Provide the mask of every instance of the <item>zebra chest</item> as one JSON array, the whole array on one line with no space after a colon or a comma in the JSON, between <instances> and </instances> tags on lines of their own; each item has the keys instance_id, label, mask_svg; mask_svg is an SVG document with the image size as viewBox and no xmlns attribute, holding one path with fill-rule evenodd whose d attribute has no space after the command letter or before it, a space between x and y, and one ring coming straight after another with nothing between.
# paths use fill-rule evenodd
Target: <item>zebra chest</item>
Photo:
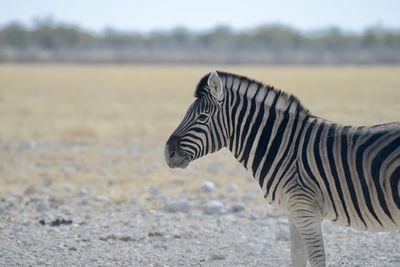
<instances>
[{"instance_id":1,"label":"zebra chest","mask_svg":"<svg viewBox=\"0 0 400 267\"><path fill-rule=\"evenodd\" d=\"M292 193L287 189L294 188L296 183L293 177L282 175L279 176L277 175L274 176L270 175L264 177L256 176L255 178L258 182L262 191L264 197L268 204L277 209L287 211L289 207L289 203Z\"/></svg>"}]
</instances>

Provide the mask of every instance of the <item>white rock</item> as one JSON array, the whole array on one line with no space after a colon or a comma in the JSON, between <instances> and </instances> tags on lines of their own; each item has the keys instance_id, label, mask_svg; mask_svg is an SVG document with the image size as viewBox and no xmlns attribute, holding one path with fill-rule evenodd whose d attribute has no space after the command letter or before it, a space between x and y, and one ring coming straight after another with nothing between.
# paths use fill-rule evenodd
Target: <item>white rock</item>
<instances>
[{"instance_id":1,"label":"white rock","mask_svg":"<svg viewBox=\"0 0 400 267\"><path fill-rule=\"evenodd\" d=\"M216 189L215 183L214 183L210 181L207 181L203 182L200 188L203 191L209 193L214 192Z\"/></svg>"},{"instance_id":2,"label":"white rock","mask_svg":"<svg viewBox=\"0 0 400 267\"><path fill-rule=\"evenodd\" d=\"M187 200L185 199L178 199L175 198L166 200L164 206L164 210L168 212L189 212L190 210L190 206Z\"/></svg>"},{"instance_id":3,"label":"white rock","mask_svg":"<svg viewBox=\"0 0 400 267\"><path fill-rule=\"evenodd\" d=\"M211 200L213 201L209 201L204 205L203 210L204 213L207 214L211 215L216 214L221 214L225 212L225 207L223 203L219 201L215 200Z\"/></svg>"}]
</instances>

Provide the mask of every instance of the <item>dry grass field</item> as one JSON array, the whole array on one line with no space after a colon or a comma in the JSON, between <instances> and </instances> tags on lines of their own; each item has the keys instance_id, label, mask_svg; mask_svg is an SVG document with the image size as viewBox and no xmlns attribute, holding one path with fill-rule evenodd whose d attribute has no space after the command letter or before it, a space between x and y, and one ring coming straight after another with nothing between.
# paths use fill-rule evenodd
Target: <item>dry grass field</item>
<instances>
[{"instance_id":1,"label":"dry grass field","mask_svg":"<svg viewBox=\"0 0 400 267\"><path fill-rule=\"evenodd\" d=\"M0 65L0 141L3 146L21 143L38 147L42 143L76 143L82 147L72 150L43 151L40 155L29 149L16 155L3 148L0 154L0 192L5 192L10 188L43 182L46 177L55 185L66 182L84 184L94 182L99 185L112 183L125 189L130 186L136 190L188 175L188 171L169 171L163 161L163 145L169 135L177 125L189 104L193 101L193 91L199 79L213 68L205 66L111 66L45 65ZM297 96L314 114L338 122L358 125L380 123L400 120L400 67L340 67L230 67L222 66L218 69L245 75L273 85ZM116 168L108 175L103 174L108 170L101 170L102 163L120 159L128 155L95 150L102 144L111 144L132 149L129 168ZM60 164L67 159L94 167L88 170L65 175ZM216 161L228 161L231 166L235 162L225 151L193 164L195 168L203 168ZM228 171L218 167L202 179L210 178L221 184L232 178ZM149 177L135 174L134 169L149 169ZM40 169L31 161L36 161L49 167ZM247 183L241 174L234 183ZM14 161L26 163L24 168L17 168ZM94 145L82 153L88 143ZM120 189L116 189L116 194L122 194Z\"/></svg>"},{"instance_id":2,"label":"dry grass field","mask_svg":"<svg viewBox=\"0 0 400 267\"><path fill-rule=\"evenodd\" d=\"M165 199L172 196L183 196L193 202L208 197L200 189L201 183L206 180L213 181L219 189L211 198L244 202L247 209L263 214L267 211L256 182L252 181L226 150L194 162L185 170L170 170L164 162L163 153L165 141L178 124L188 106L193 100L193 92L200 78L216 67L204 66L153 66L109 65L105 66L85 65L0 65L0 199L26 198L25 207L15 211L16 217L1 217L2 208L0 204L0 232L7 235L1 223L11 220L24 222L24 210L34 202L32 195L47 196L46 201L54 201L59 206L68 208L75 198L90 194L91 199L111 206L115 205L144 202L144 206L157 211ZM246 67L221 66L217 69L244 75L272 85L296 96L316 115L345 124L363 125L400 121L400 67ZM171 266L190 266L176 263L173 259L147 259L137 255L136 261L127 259L127 266L154 266L149 263L166 262ZM35 265L60 266L51 264L51 257L43 262L21 257ZM329 251L336 249L339 254L344 252L340 244L328 242ZM288 242L281 246L286 249L282 257L289 260ZM350 254L357 251L356 247L349 247L344 251ZM11 252L2 258L14 262ZM10 230L9 235L12 244L16 231ZM41 201L37 206L39 217L42 211ZM344 257L341 266L352 262ZM377 248L382 240L375 234ZM72 260L67 252L62 260ZM80 249L78 241L71 241L76 248ZM277 260L276 264L285 265L286 261ZM237 191L236 196L231 195L232 187ZM39 227L36 221L27 223ZM177 244L177 253L183 253ZM395 241L398 236L387 237ZM0 241L0 267L2 255ZM338 258L329 257L334 263ZM115 262L109 266L122 265ZM359 264L368 266L368 261ZM197 256L209 253L204 251ZM250 220L255 217L249 213ZM369 245L367 238L363 242ZM345 240L347 235L340 235ZM5 207L3 213L8 214Z\"/></svg>"}]
</instances>

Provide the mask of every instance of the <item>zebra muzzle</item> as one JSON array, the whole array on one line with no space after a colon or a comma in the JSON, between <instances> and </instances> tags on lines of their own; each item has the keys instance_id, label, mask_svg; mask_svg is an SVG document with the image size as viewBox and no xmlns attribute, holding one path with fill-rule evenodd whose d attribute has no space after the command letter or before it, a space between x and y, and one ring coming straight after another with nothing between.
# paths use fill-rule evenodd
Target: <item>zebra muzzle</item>
<instances>
[{"instance_id":1,"label":"zebra muzzle","mask_svg":"<svg viewBox=\"0 0 400 267\"><path fill-rule=\"evenodd\" d=\"M164 154L167 165L171 168L175 168L177 167L182 168L186 168L188 165L190 161L189 157L184 153L182 151L180 148L180 137L178 136L174 136L174 135L170 137L165 146Z\"/></svg>"}]
</instances>

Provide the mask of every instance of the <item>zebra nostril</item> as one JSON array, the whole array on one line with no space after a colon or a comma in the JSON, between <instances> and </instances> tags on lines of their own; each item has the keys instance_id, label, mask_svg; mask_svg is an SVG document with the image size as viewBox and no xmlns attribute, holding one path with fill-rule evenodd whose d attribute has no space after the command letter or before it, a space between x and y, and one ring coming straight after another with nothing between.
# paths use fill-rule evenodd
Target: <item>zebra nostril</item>
<instances>
[{"instance_id":1,"label":"zebra nostril","mask_svg":"<svg viewBox=\"0 0 400 267\"><path fill-rule=\"evenodd\" d=\"M171 158L175 155L175 151L172 151L169 156Z\"/></svg>"}]
</instances>

